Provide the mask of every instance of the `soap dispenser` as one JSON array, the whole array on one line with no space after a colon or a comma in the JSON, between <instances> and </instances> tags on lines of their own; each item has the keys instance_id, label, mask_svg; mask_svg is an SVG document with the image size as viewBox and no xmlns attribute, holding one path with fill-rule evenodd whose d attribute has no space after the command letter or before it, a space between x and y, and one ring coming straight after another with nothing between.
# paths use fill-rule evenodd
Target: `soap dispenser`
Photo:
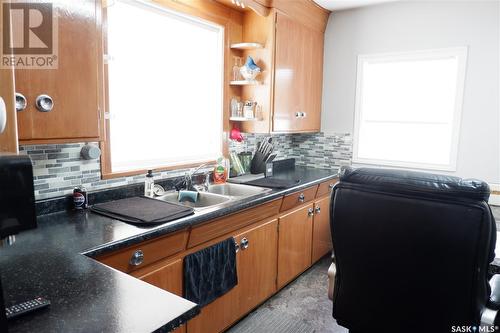
<instances>
[{"instance_id":1,"label":"soap dispenser","mask_svg":"<svg viewBox=\"0 0 500 333\"><path fill-rule=\"evenodd\" d=\"M145 182L144 195L147 197L152 197L154 196L153 191L154 187L153 170L148 170L148 172L146 176Z\"/></svg>"}]
</instances>

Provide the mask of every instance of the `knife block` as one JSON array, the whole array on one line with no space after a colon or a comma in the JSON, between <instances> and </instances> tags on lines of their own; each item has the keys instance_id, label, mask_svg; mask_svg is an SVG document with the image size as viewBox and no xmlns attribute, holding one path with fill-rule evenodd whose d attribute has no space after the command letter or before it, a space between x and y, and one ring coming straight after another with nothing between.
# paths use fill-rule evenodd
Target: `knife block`
<instances>
[{"instance_id":1,"label":"knife block","mask_svg":"<svg viewBox=\"0 0 500 333\"><path fill-rule=\"evenodd\" d=\"M264 173L266 168L266 164L267 156L264 156L260 151L256 151L250 165L250 172L253 174L257 174Z\"/></svg>"}]
</instances>

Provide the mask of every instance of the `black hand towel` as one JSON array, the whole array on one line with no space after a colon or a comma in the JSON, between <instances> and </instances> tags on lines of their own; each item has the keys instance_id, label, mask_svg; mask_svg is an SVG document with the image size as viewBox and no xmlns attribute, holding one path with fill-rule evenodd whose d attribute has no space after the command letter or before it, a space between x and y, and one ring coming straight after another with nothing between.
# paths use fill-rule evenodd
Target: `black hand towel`
<instances>
[{"instance_id":1,"label":"black hand towel","mask_svg":"<svg viewBox=\"0 0 500 333\"><path fill-rule=\"evenodd\" d=\"M184 258L184 297L189 300L196 303L201 307L206 305L228 292L237 285L236 252L235 241L232 237L226 240L189 255Z\"/></svg>"}]
</instances>

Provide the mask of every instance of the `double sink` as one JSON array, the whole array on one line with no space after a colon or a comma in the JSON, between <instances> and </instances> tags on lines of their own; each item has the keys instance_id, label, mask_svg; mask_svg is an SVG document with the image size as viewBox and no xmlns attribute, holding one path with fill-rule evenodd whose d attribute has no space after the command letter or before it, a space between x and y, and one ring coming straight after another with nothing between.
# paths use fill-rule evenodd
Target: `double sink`
<instances>
[{"instance_id":1,"label":"double sink","mask_svg":"<svg viewBox=\"0 0 500 333\"><path fill-rule=\"evenodd\" d=\"M188 201L178 202L178 191L172 191L168 192L163 195L156 197L156 199L167 202L179 204L194 208L196 210L209 208L221 205L230 201L241 200L253 196L269 192L271 189L258 187L247 185L226 183L224 184L219 184L209 185L207 191L200 191L198 194L198 198L195 203Z\"/></svg>"}]
</instances>

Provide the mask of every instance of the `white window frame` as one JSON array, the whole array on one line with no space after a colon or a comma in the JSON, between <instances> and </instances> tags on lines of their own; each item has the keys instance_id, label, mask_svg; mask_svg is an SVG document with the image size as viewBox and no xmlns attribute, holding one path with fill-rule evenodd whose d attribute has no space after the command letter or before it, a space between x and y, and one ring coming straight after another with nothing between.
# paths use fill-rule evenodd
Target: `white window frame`
<instances>
[{"instance_id":1,"label":"white window frame","mask_svg":"<svg viewBox=\"0 0 500 333\"><path fill-rule=\"evenodd\" d=\"M366 55L358 55L357 64L356 95L355 104L353 155L353 163L386 166L447 171L456 171L461 123L467 60L468 47L453 47L455 48L435 49L393 53L389 53ZM438 59L446 58L447 57L458 57L458 67L456 93L451 145L450 164L446 165L400 161L396 161L377 159L358 158L359 131L360 131L362 117L363 83L363 64L366 62L387 62L415 60Z\"/></svg>"},{"instance_id":2,"label":"white window frame","mask_svg":"<svg viewBox=\"0 0 500 333\"><path fill-rule=\"evenodd\" d=\"M225 50L226 26L217 22L202 18L193 14L187 14L153 2L152 0L112 0L123 3L149 11L158 13L175 19L204 27L208 27L218 31L219 35L220 55L220 62L221 70L219 78L221 84L219 100L220 112L218 119L219 119L220 140L218 142L218 153L211 157L197 159L181 160L174 162L160 159L148 161L144 165L124 167L113 167L112 148L110 141L111 137L109 133L111 126L108 122L107 134L107 145L105 159L105 169L103 166L103 172L106 176L117 177L123 174L139 174L149 169L160 170L173 170L180 168L195 166L205 162L211 163L224 153L224 128L223 124L224 116L224 93L225 75L224 71L225 65ZM112 111L108 110L107 118L109 122L113 121ZM103 59L106 65L111 57L105 54ZM108 77L105 82L107 91L110 81ZM107 97L109 104L109 94Z\"/></svg>"}]
</instances>

